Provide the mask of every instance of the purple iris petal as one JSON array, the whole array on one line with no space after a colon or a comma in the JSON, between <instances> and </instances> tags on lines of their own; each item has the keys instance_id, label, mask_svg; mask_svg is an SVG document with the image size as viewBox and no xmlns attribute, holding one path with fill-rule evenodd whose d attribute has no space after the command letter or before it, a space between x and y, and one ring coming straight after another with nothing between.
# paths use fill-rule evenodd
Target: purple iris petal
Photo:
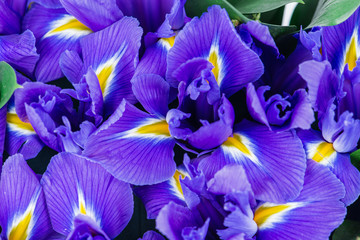
<instances>
[{"instance_id":1,"label":"purple iris petal","mask_svg":"<svg viewBox=\"0 0 360 240\"><path fill-rule=\"evenodd\" d=\"M259 225L259 229L256 235L257 239L280 239L286 236L290 239L297 239L300 235L302 239L327 239L330 235L332 231L342 223L346 213L346 209L344 205L340 200L344 195L344 188L340 181L325 167L318 164L312 160L308 160L303 189L297 198L290 202L280 204L264 203L260 204L256 210L254 219ZM265 219L261 215L266 210L271 212L274 207L282 210L277 210L278 215L272 214Z\"/></svg>"},{"instance_id":2,"label":"purple iris petal","mask_svg":"<svg viewBox=\"0 0 360 240\"><path fill-rule=\"evenodd\" d=\"M37 3L47 8L63 8L62 4L61 4L60 0L32 0L32 2Z\"/></svg>"},{"instance_id":3,"label":"purple iris petal","mask_svg":"<svg viewBox=\"0 0 360 240\"><path fill-rule=\"evenodd\" d=\"M67 239L76 240L81 240L85 239L92 240L110 240L110 239L102 229L98 226L94 220L89 217L85 215L77 215L74 220L74 228L72 232L68 235Z\"/></svg>"},{"instance_id":4,"label":"purple iris petal","mask_svg":"<svg viewBox=\"0 0 360 240\"><path fill-rule=\"evenodd\" d=\"M266 26L259 23L255 21L249 21L249 22L239 25L239 33L241 37L244 41L248 43L249 47L253 48L257 47L253 50L260 49L258 53L261 57L263 51L261 49L268 47L269 47L271 52L276 56L279 56L280 54L275 42L271 35L269 30ZM255 41L254 44L253 43L252 45L253 41Z\"/></svg>"},{"instance_id":5,"label":"purple iris petal","mask_svg":"<svg viewBox=\"0 0 360 240\"><path fill-rule=\"evenodd\" d=\"M354 118L359 119L360 119L360 59L356 62L358 63L356 67L351 71L347 70L346 68L342 77L343 79L342 85L343 89L343 92L347 94L341 99L339 105L339 109L340 113L342 113L346 111L350 111L354 114Z\"/></svg>"},{"instance_id":6,"label":"purple iris petal","mask_svg":"<svg viewBox=\"0 0 360 240\"><path fill-rule=\"evenodd\" d=\"M234 126L234 132L232 136L218 148L214 150L211 154L202 156L198 164L199 169L204 172L207 179L212 178L216 172L228 164L239 164L244 168L255 195L257 199L274 202L283 202L293 199L298 195L303 183L303 176L305 169L306 160L304 151L300 139L290 131L283 131L275 134L265 126L257 124L245 120ZM290 166L288 160L290 157L292 160Z\"/></svg>"},{"instance_id":7,"label":"purple iris petal","mask_svg":"<svg viewBox=\"0 0 360 240\"><path fill-rule=\"evenodd\" d=\"M20 19L18 15L17 14L6 1L0 1L0 9L2 10L0 13L0 34L2 35L15 34L19 33L21 28L20 23Z\"/></svg>"},{"instance_id":8,"label":"purple iris petal","mask_svg":"<svg viewBox=\"0 0 360 240\"><path fill-rule=\"evenodd\" d=\"M164 79L158 75L152 74L143 74L137 77L136 77L131 80L132 85L132 89L135 96L145 109L151 114L156 115L160 117L165 117L168 111L169 97L170 87L168 83Z\"/></svg>"},{"instance_id":9,"label":"purple iris petal","mask_svg":"<svg viewBox=\"0 0 360 240\"><path fill-rule=\"evenodd\" d=\"M8 63L12 66L17 70L22 72L30 76L32 73L39 58L39 56L36 51L35 44L35 38L33 34L30 30L27 30L20 35L16 34L4 36L0 36L0 61L4 61Z\"/></svg>"},{"instance_id":10,"label":"purple iris petal","mask_svg":"<svg viewBox=\"0 0 360 240\"><path fill-rule=\"evenodd\" d=\"M59 63L61 69L66 78L72 83L74 84L78 83L81 79L84 72L83 68L83 64L82 60L79 55L76 51L72 51L66 50L67 51L63 52L60 58Z\"/></svg>"},{"instance_id":11,"label":"purple iris petal","mask_svg":"<svg viewBox=\"0 0 360 240\"><path fill-rule=\"evenodd\" d=\"M27 164L21 154L17 154L8 158L5 163L2 170L0 185L0 199L1 203L0 210L0 224L2 228L1 237L5 239L11 239L15 236L25 239L27 238L33 240L37 239L42 240L48 239L53 232L48 214L43 190L36 175ZM21 225L18 229L19 223Z\"/></svg>"},{"instance_id":12,"label":"purple iris petal","mask_svg":"<svg viewBox=\"0 0 360 240\"><path fill-rule=\"evenodd\" d=\"M43 185L50 217L54 230L63 235L67 236L70 234L83 234L95 232L106 239L115 238L125 227L129 221L133 212L133 198L131 189L129 185L116 179L98 164L89 161L83 157L74 154L66 153L60 153L52 158L50 163L41 181Z\"/></svg>"},{"instance_id":13,"label":"purple iris petal","mask_svg":"<svg viewBox=\"0 0 360 240\"><path fill-rule=\"evenodd\" d=\"M13 97L8 103L7 112L4 117L6 124L6 128L5 143L5 148L8 154L13 155L17 153L21 153L25 159L29 159L35 157L40 151L44 145L29 122L23 122L19 117L15 110Z\"/></svg>"},{"instance_id":14,"label":"purple iris petal","mask_svg":"<svg viewBox=\"0 0 360 240\"><path fill-rule=\"evenodd\" d=\"M165 238L163 236L156 232L151 230L150 230L146 232L145 232L143 236L144 237L140 239L140 238L137 240L165 240Z\"/></svg>"},{"instance_id":15,"label":"purple iris petal","mask_svg":"<svg viewBox=\"0 0 360 240\"><path fill-rule=\"evenodd\" d=\"M103 29L117 21L121 19L123 15L120 9L116 5L116 0L101 1L99 0L88 0L84 1L74 0L60 0L61 4L66 10L66 11L88 27L93 31L98 31Z\"/></svg>"},{"instance_id":16,"label":"purple iris petal","mask_svg":"<svg viewBox=\"0 0 360 240\"><path fill-rule=\"evenodd\" d=\"M309 91L309 97L312 104L315 110L318 111L319 118L321 119L325 113L328 106L330 100L335 97L342 98L341 85L340 79L331 68L330 62L326 61L320 62L313 60L304 62L299 65L299 73L302 78L306 81Z\"/></svg>"},{"instance_id":17,"label":"purple iris petal","mask_svg":"<svg viewBox=\"0 0 360 240\"><path fill-rule=\"evenodd\" d=\"M168 179L174 174L176 165L173 159L174 154L173 149L175 145L175 139L169 134L169 126L165 120L149 114L140 110L123 100L115 112L99 128L87 141L83 154L89 158L99 163L116 177L124 181L139 185L159 183Z\"/></svg>"},{"instance_id":18,"label":"purple iris petal","mask_svg":"<svg viewBox=\"0 0 360 240\"><path fill-rule=\"evenodd\" d=\"M156 33L160 35L157 37L170 37L169 34L171 34L173 29L175 30L181 28L184 23L184 17L185 13L184 8L185 1L181 0L154 0L156 1L139 0L131 1L131 2L124 0L117 0L117 4L125 16L131 16L137 18L140 22L140 24L144 30L145 34L149 32Z\"/></svg>"},{"instance_id":19,"label":"purple iris petal","mask_svg":"<svg viewBox=\"0 0 360 240\"><path fill-rule=\"evenodd\" d=\"M339 76L342 74L345 68L346 60L346 56L352 42L353 40L355 45L354 47L357 48L359 47L359 40L355 41L354 38L358 38L360 35L360 24L359 26L360 19L359 8L346 21L342 23L335 26L323 27L323 37L322 35L323 48L326 55L333 68ZM353 68L355 63L353 58L352 63L348 62L348 68Z\"/></svg>"}]
</instances>

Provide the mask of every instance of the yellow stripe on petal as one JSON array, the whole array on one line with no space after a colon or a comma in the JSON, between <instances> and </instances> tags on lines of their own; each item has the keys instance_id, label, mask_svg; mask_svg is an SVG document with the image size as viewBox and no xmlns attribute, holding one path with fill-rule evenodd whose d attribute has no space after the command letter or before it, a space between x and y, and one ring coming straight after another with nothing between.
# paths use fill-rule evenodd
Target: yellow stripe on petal
<instances>
[{"instance_id":1,"label":"yellow stripe on petal","mask_svg":"<svg viewBox=\"0 0 360 240\"><path fill-rule=\"evenodd\" d=\"M159 135L163 135L167 137L170 137L169 127L168 123L164 120L160 120L162 121L159 121L145 125L142 126L137 129L136 133L139 134L146 135L144 134Z\"/></svg>"},{"instance_id":2,"label":"yellow stripe on petal","mask_svg":"<svg viewBox=\"0 0 360 240\"><path fill-rule=\"evenodd\" d=\"M254 214L254 220L258 226L259 229L274 228L276 228L276 223L281 223L287 221L286 215L290 214L290 211L297 208L302 207L303 207L308 203L304 202L288 202L290 203L282 204L264 203L257 208Z\"/></svg>"},{"instance_id":3,"label":"yellow stripe on petal","mask_svg":"<svg viewBox=\"0 0 360 240\"><path fill-rule=\"evenodd\" d=\"M104 96L106 86L107 86L108 79L109 79L114 69L113 66L109 65L111 66L105 67L97 74L97 75L99 82L101 90Z\"/></svg>"},{"instance_id":4,"label":"yellow stripe on petal","mask_svg":"<svg viewBox=\"0 0 360 240\"><path fill-rule=\"evenodd\" d=\"M183 191L180 183L180 178L183 179L185 178L185 175L183 174L178 170L176 170L174 176L173 174L174 181L175 179L175 184L176 188L181 194L182 195L183 195Z\"/></svg>"},{"instance_id":5,"label":"yellow stripe on petal","mask_svg":"<svg viewBox=\"0 0 360 240\"><path fill-rule=\"evenodd\" d=\"M329 158L334 152L335 154L335 149L333 148L333 144L331 143L325 142L321 142L317 147L315 152L311 158L312 159L315 161L320 163L321 162L325 159Z\"/></svg>"},{"instance_id":6,"label":"yellow stripe on petal","mask_svg":"<svg viewBox=\"0 0 360 240\"><path fill-rule=\"evenodd\" d=\"M84 205L85 203L84 202L80 202L80 208L79 206L80 212L80 213L86 215L86 210Z\"/></svg>"},{"instance_id":7,"label":"yellow stripe on petal","mask_svg":"<svg viewBox=\"0 0 360 240\"><path fill-rule=\"evenodd\" d=\"M234 147L241 151L243 153L247 155L251 155L251 154L250 150L246 147L242 141L242 137L238 134L234 134L233 137L229 137L223 144L225 146L230 147Z\"/></svg>"},{"instance_id":8,"label":"yellow stripe on petal","mask_svg":"<svg viewBox=\"0 0 360 240\"><path fill-rule=\"evenodd\" d=\"M11 127L15 128L15 130L24 130L28 133L35 133L35 132L31 124L30 123L26 123L20 120L20 119L16 113L8 112L6 118L7 122L10 126Z\"/></svg>"},{"instance_id":9,"label":"yellow stripe on petal","mask_svg":"<svg viewBox=\"0 0 360 240\"><path fill-rule=\"evenodd\" d=\"M51 23L51 30L44 35L44 38L55 35L61 35L67 38L69 38L75 36L81 36L86 35L92 33L92 30L72 16L68 15L67 15L62 18Z\"/></svg>"},{"instance_id":10,"label":"yellow stripe on petal","mask_svg":"<svg viewBox=\"0 0 360 240\"><path fill-rule=\"evenodd\" d=\"M210 50L209 55L207 60L215 67L212 70L212 72L219 86L220 86L222 79L222 74L221 70L222 63L221 58L219 54L219 50L217 46L216 45L212 45Z\"/></svg>"},{"instance_id":11,"label":"yellow stripe on petal","mask_svg":"<svg viewBox=\"0 0 360 240\"><path fill-rule=\"evenodd\" d=\"M283 211L289 208L289 206L288 205L284 205L266 206L263 205L256 209L254 216L254 220L258 226L260 228L270 217Z\"/></svg>"},{"instance_id":12,"label":"yellow stripe on petal","mask_svg":"<svg viewBox=\"0 0 360 240\"><path fill-rule=\"evenodd\" d=\"M237 133L234 133L232 137L228 137L228 138L221 146L221 147L226 155L227 155L231 158L238 159L243 159L243 155L257 165L262 165L258 158L254 153L253 148L255 145L245 136L241 135Z\"/></svg>"},{"instance_id":13,"label":"yellow stripe on petal","mask_svg":"<svg viewBox=\"0 0 360 240\"><path fill-rule=\"evenodd\" d=\"M351 40L346 52L345 60L345 64L348 64L348 67L351 72L356 66L356 62L358 59L359 55L357 51L357 43L355 35L354 35Z\"/></svg>"},{"instance_id":14,"label":"yellow stripe on petal","mask_svg":"<svg viewBox=\"0 0 360 240\"><path fill-rule=\"evenodd\" d=\"M40 186L35 192L28 206L24 212L20 214L18 213L15 214L11 222L9 222L7 233L7 239L10 240L24 240L28 239L31 234L32 229L34 226L34 221L33 216L37 201L40 195L41 191Z\"/></svg>"},{"instance_id":15,"label":"yellow stripe on petal","mask_svg":"<svg viewBox=\"0 0 360 240\"><path fill-rule=\"evenodd\" d=\"M97 67L95 71L96 75L97 75L102 93L104 98L105 98L108 92L108 87L111 83L112 80L115 76L115 69L118 64L125 53L127 48L127 47L124 43L115 54Z\"/></svg>"},{"instance_id":16,"label":"yellow stripe on petal","mask_svg":"<svg viewBox=\"0 0 360 240\"><path fill-rule=\"evenodd\" d=\"M50 33L55 33L71 29L81 31L86 31L91 32L91 30L86 26L76 19L74 18L72 19L70 19L67 23L56 28L49 32Z\"/></svg>"},{"instance_id":17,"label":"yellow stripe on petal","mask_svg":"<svg viewBox=\"0 0 360 240\"><path fill-rule=\"evenodd\" d=\"M175 40L175 36L168 38L162 38L159 40L168 50L173 47Z\"/></svg>"},{"instance_id":18,"label":"yellow stripe on petal","mask_svg":"<svg viewBox=\"0 0 360 240\"><path fill-rule=\"evenodd\" d=\"M8 237L8 240L26 240L29 234L29 227L32 216L32 211L27 212L25 215L22 219L16 226L12 228Z\"/></svg>"}]
</instances>

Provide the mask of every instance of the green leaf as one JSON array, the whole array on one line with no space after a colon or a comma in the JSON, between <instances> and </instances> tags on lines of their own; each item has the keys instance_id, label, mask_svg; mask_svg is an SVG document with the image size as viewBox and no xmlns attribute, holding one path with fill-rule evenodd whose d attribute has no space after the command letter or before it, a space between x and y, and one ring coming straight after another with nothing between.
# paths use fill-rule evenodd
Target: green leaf
<instances>
[{"instance_id":1,"label":"green leaf","mask_svg":"<svg viewBox=\"0 0 360 240\"><path fill-rule=\"evenodd\" d=\"M360 240L360 222L351 220L345 220L339 227L339 228L335 230L332 239L335 240L345 240L343 239L350 240Z\"/></svg>"},{"instance_id":2,"label":"green leaf","mask_svg":"<svg viewBox=\"0 0 360 240\"><path fill-rule=\"evenodd\" d=\"M289 3L296 2L301 3L305 3L301 0L229 0L230 5L231 4L237 9L243 13L255 13L266 12L283 6ZM199 0L202 1L204 0Z\"/></svg>"},{"instance_id":3,"label":"green leaf","mask_svg":"<svg viewBox=\"0 0 360 240\"><path fill-rule=\"evenodd\" d=\"M350 154L351 162L360 172L360 149L358 150L357 150Z\"/></svg>"},{"instance_id":4,"label":"green leaf","mask_svg":"<svg viewBox=\"0 0 360 240\"><path fill-rule=\"evenodd\" d=\"M304 26L304 27L309 25L311 21L317 7L319 0L304 0L305 4L300 4L296 7L291 19L290 24L298 26Z\"/></svg>"},{"instance_id":5,"label":"green leaf","mask_svg":"<svg viewBox=\"0 0 360 240\"><path fill-rule=\"evenodd\" d=\"M223 8L225 8L229 15L230 19L235 19L241 22L246 22L250 20L250 19L246 17L238 10L226 0L187 0L186 3L185 7L187 15L191 17L200 16L203 14L201 13L207 12L208 7L214 5L218 5Z\"/></svg>"},{"instance_id":6,"label":"green leaf","mask_svg":"<svg viewBox=\"0 0 360 240\"><path fill-rule=\"evenodd\" d=\"M341 23L351 16L360 5L359 0L320 0L317 7L311 22L307 28L310 28L316 26L329 26L336 25Z\"/></svg>"},{"instance_id":7,"label":"green leaf","mask_svg":"<svg viewBox=\"0 0 360 240\"><path fill-rule=\"evenodd\" d=\"M8 102L12 95L15 89L16 89L21 86L17 84L15 72L11 66L2 60L0 63L0 108L1 108Z\"/></svg>"},{"instance_id":8,"label":"green leaf","mask_svg":"<svg viewBox=\"0 0 360 240\"><path fill-rule=\"evenodd\" d=\"M262 23L264 25L268 27L271 34L274 39L276 39L284 35L291 34L292 34L298 31L298 29L297 27L293 25L289 26L283 26L270 24Z\"/></svg>"}]
</instances>

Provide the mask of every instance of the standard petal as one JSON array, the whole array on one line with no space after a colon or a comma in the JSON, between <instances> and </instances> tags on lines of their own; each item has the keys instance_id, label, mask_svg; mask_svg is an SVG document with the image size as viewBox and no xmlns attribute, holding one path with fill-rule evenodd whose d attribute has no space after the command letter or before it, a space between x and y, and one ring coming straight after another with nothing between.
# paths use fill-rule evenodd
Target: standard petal
<instances>
[{"instance_id":1,"label":"standard petal","mask_svg":"<svg viewBox=\"0 0 360 240\"><path fill-rule=\"evenodd\" d=\"M132 89L135 96L142 105L150 114L154 114L160 117L165 117L168 110L169 98L170 86L163 78L158 75L152 74L143 74L137 77L136 77L131 80L132 85Z\"/></svg>"},{"instance_id":2,"label":"standard petal","mask_svg":"<svg viewBox=\"0 0 360 240\"><path fill-rule=\"evenodd\" d=\"M33 240L37 239L42 240L48 239L49 235L53 232L46 206L44 194L38 179L36 175L27 164L21 154L16 154L7 159L3 167L0 184L0 200L1 204L0 209L0 224L2 228L1 236L5 239L28 239Z\"/></svg>"},{"instance_id":3,"label":"standard petal","mask_svg":"<svg viewBox=\"0 0 360 240\"><path fill-rule=\"evenodd\" d=\"M329 100L340 95L340 79L332 70L330 63L327 61L320 62L313 60L310 61L307 61L299 65L299 75L306 81L309 91L309 97L312 104L315 110L319 112L319 117L322 118L328 106Z\"/></svg>"},{"instance_id":4,"label":"standard petal","mask_svg":"<svg viewBox=\"0 0 360 240\"><path fill-rule=\"evenodd\" d=\"M209 191L215 194L224 195L236 191L247 191L252 192L251 186L247 179L244 168L239 165L225 165L222 169L215 173L214 177L207 182L208 190Z\"/></svg>"},{"instance_id":5,"label":"standard petal","mask_svg":"<svg viewBox=\"0 0 360 240\"><path fill-rule=\"evenodd\" d=\"M39 56L36 51L35 44L35 38L33 34L30 30L26 30L26 31L19 35L12 35L0 36L0 61L4 61L8 63L12 66L17 70L22 72L30 76L32 73L39 58Z\"/></svg>"},{"instance_id":6,"label":"standard petal","mask_svg":"<svg viewBox=\"0 0 360 240\"><path fill-rule=\"evenodd\" d=\"M115 238L125 227L131 218L133 211L133 199L131 189L129 185L112 177L108 172L99 165L91 162L80 156L69 153L60 153L52 158L50 163L41 181L45 194L51 220L54 230L64 235L68 235L74 228L74 222L76 217L80 215L84 215L89 218L111 238Z\"/></svg>"},{"instance_id":7,"label":"standard petal","mask_svg":"<svg viewBox=\"0 0 360 240\"><path fill-rule=\"evenodd\" d=\"M10 8L6 2L7 1L0 1L0 9L2 10L0 13L0 34L3 35L14 34L19 33L21 28L20 23L20 19L18 15Z\"/></svg>"},{"instance_id":8,"label":"standard petal","mask_svg":"<svg viewBox=\"0 0 360 240\"><path fill-rule=\"evenodd\" d=\"M177 204L171 201L169 204L162 208L156 220L156 228L167 237L170 239L179 240L183 239L182 232L183 234L183 229L188 227L192 228L197 226L191 211L187 208Z\"/></svg>"},{"instance_id":9,"label":"standard petal","mask_svg":"<svg viewBox=\"0 0 360 240\"><path fill-rule=\"evenodd\" d=\"M159 119L139 110L135 107L124 100L110 118L100 126L97 132L90 137L85 147L83 154L89 158L99 163L112 174L119 179L132 184L141 185L159 183L168 179L174 174L176 165L173 159L174 154L172 149L175 145L175 141L171 136L165 119Z\"/></svg>"},{"instance_id":10,"label":"standard petal","mask_svg":"<svg viewBox=\"0 0 360 240\"><path fill-rule=\"evenodd\" d=\"M216 5L209 8L207 13L204 13L200 19L196 18L186 25L182 31L178 34L174 46L169 50L168 59L167 79L173 80L173 73L180 65L193 58L201 57L206 59L214 65L213 72L222 92L229 96L233 94L250 82L257 80L263 73L263 65L257 54L246 46L236 32L225 10Z\"/></svg>"},{"instance_id":11,"label":"standard petal","mask_svg":"<svg viewBox=\"0 0 360 240\"><path fill-rule=\"evenodd\" d=\"M71 51L65 50L67 51L63 52L60 58L59 63L61 69L63 73L68 80L74 84L79 83L83 74L83 64L82 60L77 52L73 51Z\"/></svg>"}]
</instances>

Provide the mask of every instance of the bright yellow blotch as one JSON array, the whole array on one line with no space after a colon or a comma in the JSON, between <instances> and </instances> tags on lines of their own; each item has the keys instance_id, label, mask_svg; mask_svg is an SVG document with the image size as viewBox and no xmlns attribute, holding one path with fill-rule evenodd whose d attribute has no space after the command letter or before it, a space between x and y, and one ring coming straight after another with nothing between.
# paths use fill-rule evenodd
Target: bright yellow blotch
<instances>
[{"instance_id":1,"label":"bright yellow blotch","mask_svg":"<svg viewBox=\"0 0 360 240\"><path fill-rule=\"evenodd\" d=\"M316 152L312 158L314 161L319 162L320 162L326 158L332 155L335 151L333 147L333 144L326 142L321 142L323 143L319 144L316 150Z\"/></svg>"},{"instance_id":2,"label":"bright yellow blotch","mask_svg":"<svg viewBox=\"0 0 360 240\"><path fill-rule=\"evenodd\" d=\"M217 82L219 82L219 76L220 68L219 64L220 65L218 56L216 52L217 51L212 50L209 55L208 61L212 63L214 67L212 70L212 71Z\"/></svg>"},{"instance_id":3,"label":"bright yellow blotch","mask_svg":"<svg viewBox=\"0 0 360 240\"><path fill-rule=\"evenodd\" d=\"M181 194L182 195L183 195L183 191L180 183L180 176L182 180L183 179L185 178L185 174L184 176L180 171L176 170L175 174L173 175L173 179L174 177L176 187Z\"/></svg>"},{"instance_id":4,"label":"bright yellow blotch","mask_svg":"<svg viewBox=\"0 0 360 240\"><path fill-rule=\"evenodd\" d=\"M32 216L32 212L29 212L18 224L16 227L12 228L12 229L8 237L8 240L26 240L28 236L28 230L29 226Z\"/></svg>"},{"instance_id":5,"label":"bright yellow blotch","mask_svg":"<svg viewBox=\"0 0 360 240\"><path fill-rule=\"evenodd\" d=\"M20 120L20 119L16 113L7 113L7 118L6 116L7 123L12 124L21 129L30 131L35 132L31 124L30 123L26 123Z\"/></svg>"},{"instance_id":6,"label":"bright yellow blotch","mask_svg":"<svg viewBox=\"0 0 360 240\"><path fill-rule=\"evenodd\" d=\"M80 202L80 213L86 215L86 210L83 202Z\"/></svg>"},{"instance_id":7,"label":"bright yellow blotch","mask_svg":"<svg viewBox=\"0 0 360 240\"><path fill-rule=\"evenodd\" d=\"M356 62L358 58L357 53L357 49L355 36L353 36L351 40L350 45L346 53L345 61L345 65L347 62L349 70L352 71L356 66Z\"/></svg>"},{"instance_id":8,"label":"bright yellow blotch","mask_svg":"<svg viewBox=\"0 0 360 240\"><path fill-rule=\"evenodd\" d=\"M249 149L244 145L241 139L241 136L237 134L234 134L233 137L230 137L222 144L228 147L234 147L241 151L242 152L247 155L251 155L251 153Z\"/></svg>"},{"instance_id":9,"label":"bright yellow blotch","mask_svg":"<svg viewBox=\"0 0 360 240\"><path fill-rule=\"evenodd\" d=\"M74 18L70 20L69 19L68 23L67 23L56 28L49 32L48 34L57 33L62 31L71 29L81 31L85 31L92 32L91 29L90 29L79 21L76 19Z\"/></svg>"},{"instance_id":10,"label":"bright yellow blotch","mask_svg":"<svg viewBox=\"0 0 360 240\"><path fill-rule=\"evenodd\" d=\"M170 48L173 47L175 40L175 36L167 38L161 38L161 40L168 44L170 47Z\"/></svg>"},{"instance_id":11,"label":"bright yellow blotch","mask_svg":"<svg viewBox=\"0 0 360 240\"><path fill-rule=\"evenodd\" d=\"M166 121L164 120L158 122L143 126L139 127L136 132L139 134L147 134L164 135L170 137L169 127Z\"/></svg>"},{"instance_id":12,"label":"bright yellow blotch","mask_svg":"<svg viewBox=\"0 0 360 240\"><path fill-rule=\"evenodd\" d=\"M99 81L100 87L103 94L104 96L106 85L107 87L107 82L110 76L114 69L112 65L103 68L97 76Z\"/></svg>"},{"instance_id":13,"label":"bright yellow blotch","mask_svg":"<svg viewBox=\"0 0 360 240\"><path fill-rule=\"evenodd\" d=\"M257 209L256 210L254 216L254 220L258 226L259 227L266 222L267 219L273 215L282 211L283 211L289 207L290 206L284 205L279 205L275 206L268 207L264 206L261 206Z\"/></svg>"}]
</instances>

